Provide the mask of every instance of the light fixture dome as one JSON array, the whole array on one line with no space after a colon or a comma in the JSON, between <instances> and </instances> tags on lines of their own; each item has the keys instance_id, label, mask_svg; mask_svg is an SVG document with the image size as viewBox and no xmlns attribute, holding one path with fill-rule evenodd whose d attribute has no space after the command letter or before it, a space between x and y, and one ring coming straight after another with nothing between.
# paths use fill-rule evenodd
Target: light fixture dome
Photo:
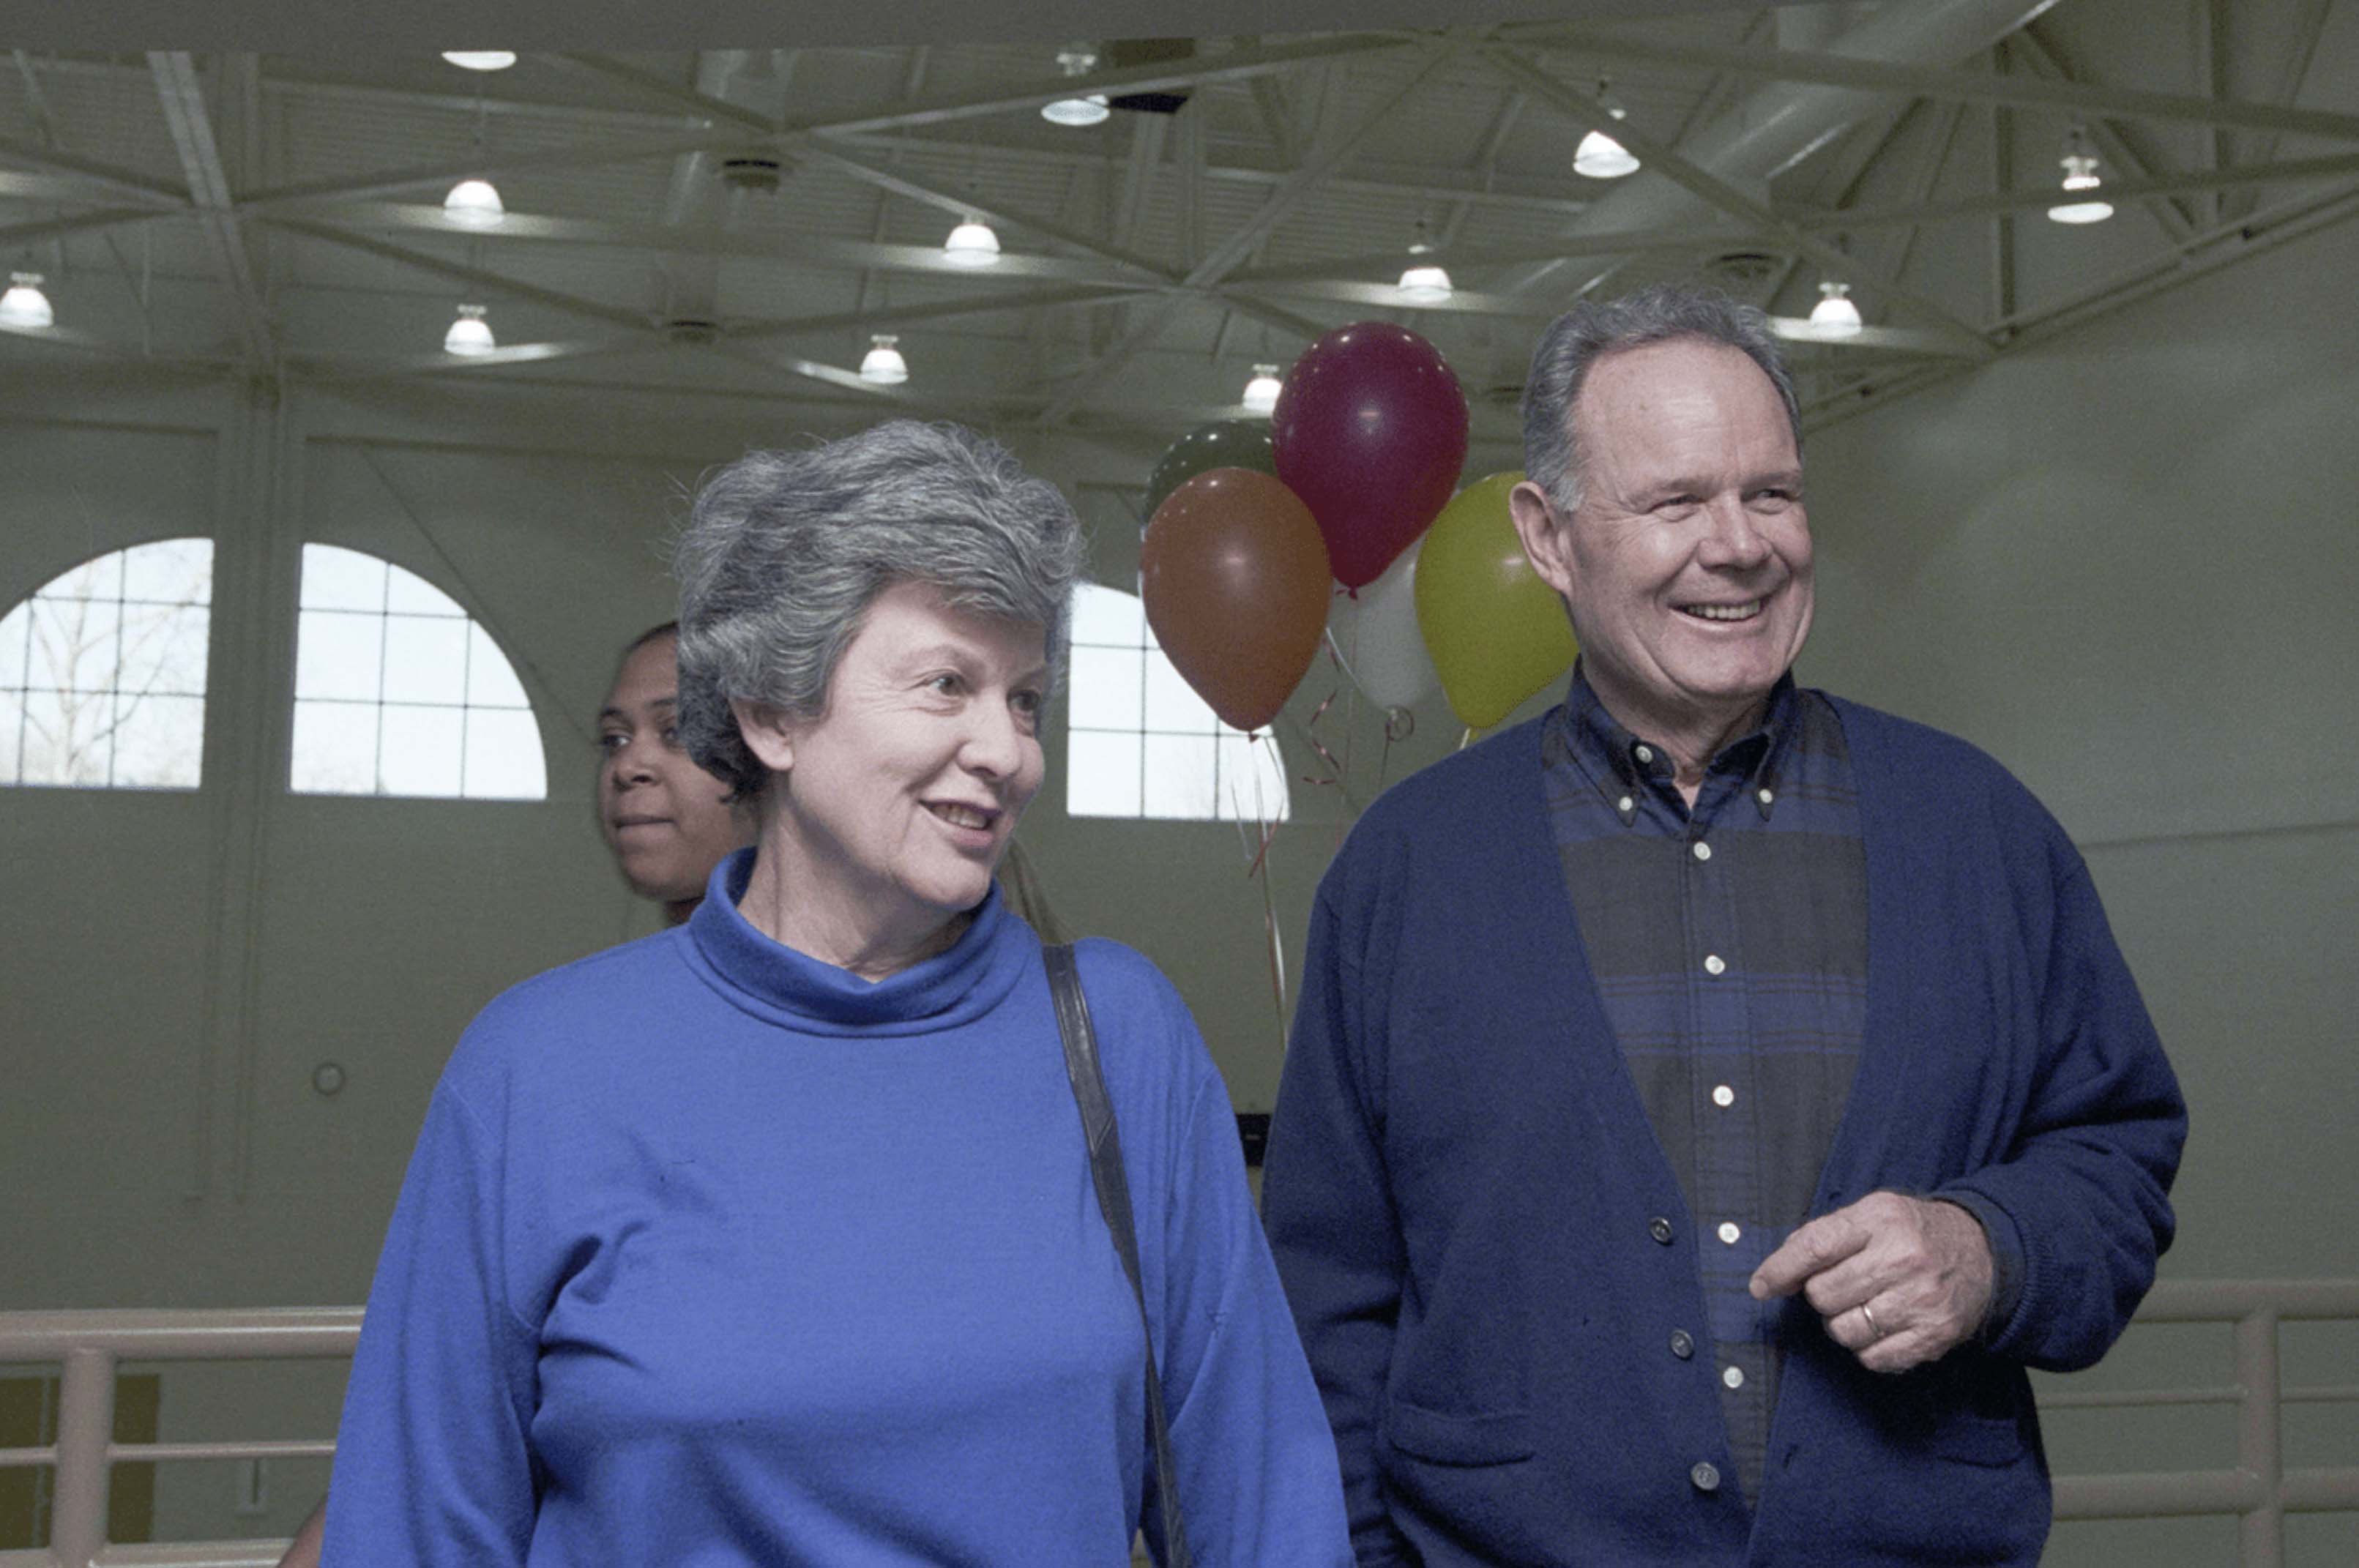
<instances>
[{"instance_id":1,"label":"light fixture dome","mask_svg":"<svg viewBox=\"0 0 2359 1568\"><path fill-rule=\"evenodd\" d=\"M1255 364L1253 376L1245 388L1241 401L1246 410L1256 415L1267 415L1273 413L1284 386L1278 376L1279 366L1269 363Z\"/></svg>"},{"instance_id":2,"label":"light fixture dome","mask_svg":"<svg viewBox=\"0 0 2359 1568\"><path fill-rule=\"evenodd\" d=\"M1085 127L1100 124L1110 118L1111 109L1106 94L1093 93L1054 100L1041 106L1041 116L1053 124L1072 127ZM1067 78L1080 78L1097 67L1099 57L1095 48L1086 44L1072 44L1060 50L1057 58L1060 68Z\"/></svg>"},{"instance_id":3,"label":"light fixture dome","mask_svg":"<svg viewBox=\"0 0 2359 1568\"><path fill-rule=\"evenodd\" d=\"M505 219L505 206L496 189L489 180L472 177L454 185L446 196L443 206L446 214L452 222L471 228L486 229L497 226Z\"/></svg>"},{"instance_id":4,"label":"light fixture dome","mask_svg":"<svg viewBox=\"0 0 2359 1568\"><path fill-rule=\"evenodd\" d=\"M465 357L478 357L489 354L497 347L495 337L485 319L485 307L480 304L461 304L457 316L446 334L443 344L446 352Z\"/></svg>"},{"instance_id":5,"label":"light fixture dome","mask_svg":"<svg viewBox=\"0 0 2359 1568\"><path fill-rule=\"evenodd\" d=\"M1810 312L1810 322L1821 334L1832 338L1853 337L1862 332L1864 322L1856 304L1848 297L1848 283L1827 279L1820 284L1821 299Z\"/></svg>"},{"instance_id":6,"label":"light fixture dome","mask_svg":"<svg viewBox=\"0 0 2359 1568\"><path fill-rule=\"evenodd\" d=\"M1577 146L1572 165L1576 173L1591 178L1610 179L1622 178L1637 171L1642 167L1639 159L1626 150L1620 142L1602 129L1591 129ZM1613 99L1608 82L1599 81L1596 99L1614 121L1627 118L1627 111Z\"/></svg>"},{"instance_id":7,"label":"light fixture dome","mask_svg":"<svg viewBox=\"0 0 2359 1568\"><path fill-rule=\"evenodd\" d=\"M1417 264L1405 269L1397 286L1398 294L1404 302L1414 304L1437 304L1451 298L1452 292L1452 286L1447 271L1438 265Z\"/></svg>"},{"instance_id":8,"label":"light fixture dome","mask_svg":"<svg viewBox=\"0 0 2359 1568\"><path fill-rule=\"evenodd\" d=\"M0 297L0 324L15 328L44 329L53 325L54 316L51 305L39 287L44 280L42 274L16 271L11 275L11 286Z\"/></svg>"},{"instance_id":9,"label":"light fixture dome","mask_svg":"<svg viewBox=\"0 0 2359 1568\"><path fill-rule=\"evenodd\" d=\"M906 360L897 347L897 338L892 334L874 334L872 338L872 346L861 363L858 373L863 380L878 385L897 385L908 382L909 374Z\"/></svg>"},{"instance_id":10,"label":"light fixture dome","mask_svg":"<svg viewBox=\"0 0 2359 1568\"><path fill-rule=\"evenodd\" d=\"M516 63L517 56L513 50L474 50L471 51L441 51L441 57L447 63L462 69L478 71L495 71L511 68Z\"/></svg>"},{"instance_id":11,"label":"light fixture dome","mask_svg":"<svg viewBox=\"0 0 2359 1568\"><path fill-rule=\"evenodd\" d=\"M2095 173L2098 158L2083 150L2068 151L2060 161L2066 172L2061 183L2062 191L2079 198L2049 207L2046 214L2052 222L2072 225L2083 225L2102 222L2113 216L2113 203L2093 194L2103 183Z\"/></svg>"},{"instance_id":12,"label":"light fixture dome","mask_svg":"<svg viewBox=\"0 0 2359 1568\"><path fill-rule=\"evenodd\" d=\"M993 229L978 218L969 217L951 230L943 245L945 259L954 265L973 268L986 267L996 264L1001 256L1001 243Z\"/></svg>"}]
</instances>

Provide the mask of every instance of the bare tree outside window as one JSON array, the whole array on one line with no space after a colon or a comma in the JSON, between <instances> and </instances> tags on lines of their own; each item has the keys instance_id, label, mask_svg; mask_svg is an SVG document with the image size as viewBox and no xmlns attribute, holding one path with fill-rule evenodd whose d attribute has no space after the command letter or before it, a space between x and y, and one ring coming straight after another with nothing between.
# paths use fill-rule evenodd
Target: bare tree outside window
<instances>
[{"instance_id":1,"label":"bare tree outside window","mask_svg":"<svg viewBox=\"0 0 2359 1568\"><path fill-rule=\"evenodd\" d=\"M212 557L211 540L186 537L139 546L95 558L55 579L0 619L0 784L103 788L194 789L201 782Z\"/></svg>"}]
</instances>

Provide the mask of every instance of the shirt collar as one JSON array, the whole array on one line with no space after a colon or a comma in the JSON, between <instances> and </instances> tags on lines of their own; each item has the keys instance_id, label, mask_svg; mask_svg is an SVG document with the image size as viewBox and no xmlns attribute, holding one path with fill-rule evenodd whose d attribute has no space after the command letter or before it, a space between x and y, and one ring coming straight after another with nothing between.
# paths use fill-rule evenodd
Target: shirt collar
<instances>
[{"instance_id":1,"label":"shirt collar","mask_svg":"<svg viewBox=\"0 0 2359 1568\"><path fill-rule=\"evenodd\" d=\"M1626 824L1635 818L1639 788L1651 779L1669 788L1676 769L1666 749L1629 730L1612 716L1587 680L1582 662L1576 661L1565 703L1558 709L1557 736L1565 754ZM1773 686L1759 725L1718 751L1707 772L1737 773L1766 820L1776 795L1776 784L1800 726L1800 705L1790 670Z\"/></svg>"}]
</instances>

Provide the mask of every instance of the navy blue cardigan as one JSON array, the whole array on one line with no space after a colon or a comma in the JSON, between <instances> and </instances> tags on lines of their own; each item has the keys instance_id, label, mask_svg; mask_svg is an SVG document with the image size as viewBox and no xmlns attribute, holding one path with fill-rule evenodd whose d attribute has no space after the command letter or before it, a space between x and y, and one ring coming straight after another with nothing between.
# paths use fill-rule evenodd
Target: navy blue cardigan
<instances>
[{"instance_id":1,"label":"navy blue cardigan","mask_svg":"<svg viewBox=\"0 0 2359 1568\"><path fill-rule=\"evenodd\" d=\"M1538 721L1515 728L1406 780L1368 809L1321 885L1266 1171L1264 1218L1335 1431L1361 1562L1440 1564L2036 1563L2049 1521L2049 1487L2025 1367L2083 1368L2104 1355L2147 1288L2174 1224L2167 1195L2185 1133L2184 1103L2080 857L2056 822L1995 762L1961 740L1838 700L1856 770L1867 859L1870 947L1864 1052L1811 1212L1825 1213L1878 1189L1977 1195L2014 1228L2026 1269L2017 1308L1978 1343L1898 1378L1866 1373L1791 1301L1787 1360L1758 1506L1739 1496L1720 1414L1690 1217L1599 1005L1546 826ZM1729 1479L1709 1491L1693 1479L1700 1463ZM1670 1349L1674 1330L1694 1336L1691 1357Z\"/></svg>"}]
</instances>

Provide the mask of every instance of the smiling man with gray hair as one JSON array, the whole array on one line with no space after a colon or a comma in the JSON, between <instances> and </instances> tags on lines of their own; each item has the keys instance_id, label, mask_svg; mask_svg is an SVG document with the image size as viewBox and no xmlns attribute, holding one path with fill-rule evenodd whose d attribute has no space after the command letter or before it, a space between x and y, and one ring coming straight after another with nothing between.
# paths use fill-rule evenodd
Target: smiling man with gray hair
<instances>
[{"instance_id":1,"label":"smiling man with gray hair","mask_svg":"<svg viewBox=\"0 0 2359 1568\"><path fill-rule=\"evenodd\" d=\"M1527 556L1566 602L1582 653L1562 706L1407 780L1367 811L1323 881L1266 1163L1264 1215L1337 1441L1363 1564L2036 1564L2049 1520L2049 1484L2025 1368L2082 1368L2104 1355L2149 1284L2174 1223L2167 1196L2186 1130L2183 1101L2080 858L2060 827L1999 765L1962 741L1794 683L1814 603L1797 399L1765 318L1716 294L1660 287L1559 319L1536 351L1524 403L1528 474L1511 502Z\"/></svg>"}]
</instances>

